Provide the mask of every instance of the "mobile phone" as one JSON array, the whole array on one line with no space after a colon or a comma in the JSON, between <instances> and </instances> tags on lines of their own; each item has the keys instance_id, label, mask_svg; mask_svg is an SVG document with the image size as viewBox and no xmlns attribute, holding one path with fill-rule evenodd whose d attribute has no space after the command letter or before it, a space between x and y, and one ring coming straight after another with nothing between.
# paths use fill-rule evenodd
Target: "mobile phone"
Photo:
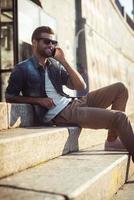
<instances>
[{"instance_id":1,"label":"mobile phone","mask_svg":"<svg viewBox=\"0 0 134 200\"><path fill-rule=\"evenodd\" d=\"M54 48L52 52L52 57L54 57L56 52L56 48Z\"/></svg>"}]
</instances>

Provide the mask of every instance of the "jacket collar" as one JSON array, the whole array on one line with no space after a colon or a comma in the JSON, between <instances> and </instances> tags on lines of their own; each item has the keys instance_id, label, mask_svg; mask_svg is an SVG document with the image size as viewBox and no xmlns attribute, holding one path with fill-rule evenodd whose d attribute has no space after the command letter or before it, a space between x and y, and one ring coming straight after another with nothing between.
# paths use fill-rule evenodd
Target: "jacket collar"
<instances>
[{"instance_id":1,"label":"jacket collar","mask_svg":"<svg viewBox=\"0 0 134 200\"><path fill-rule=\"evenodd\" d=\"M35 57L37 56L32 56L31 59L32 62L35 68L37 68L37 69L41 67L41 63L40 65L37 58ZM47 62L47 66L49 66L51 63L50 59L48 58Z\"/></svg>"}]
</instances>

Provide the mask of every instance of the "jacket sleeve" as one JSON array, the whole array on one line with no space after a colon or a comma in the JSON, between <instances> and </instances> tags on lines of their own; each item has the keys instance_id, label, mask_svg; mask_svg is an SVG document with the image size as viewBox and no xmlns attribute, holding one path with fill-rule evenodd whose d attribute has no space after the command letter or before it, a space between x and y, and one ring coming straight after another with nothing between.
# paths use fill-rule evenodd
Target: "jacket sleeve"
<instances>
[{"instance_id":1,"label":"jacket sleeve","mask_svg":"<svg viewBox=\"0 0 134 200\"><path fill-rule=\"evenodd\" d=\"M22 68L20 66L16 66L12 73L11 74L9 79L8 84L6 91L6 96L18 96L23 89L23 86L25 82L24 79L24 74Z\"/></svg>"},{"instance_id":2,"label":"jacket sleeve","mask_svg":"<svg viewBox=\"0 0 134 200\"><path fill-rule=\"evenodd\" d=\"M60 65L60 71L61 75L60 73L61 77L62 85L66 85L69 78L69 74L68 73L62 65Z\"/></svg>"},{"instance_id":3,"label":"jacket sleeve","mask_svg":"<svg viewBox=\"0 0 134 200\"><path fill-rule=\"evenodd\" d=\"M66 85L68 88L73 89L74 89L74 87L69 77L69 75L67 71L66 71L62 65L61 66L61 75L62 85Z\"/></svg>"}]
</instances>

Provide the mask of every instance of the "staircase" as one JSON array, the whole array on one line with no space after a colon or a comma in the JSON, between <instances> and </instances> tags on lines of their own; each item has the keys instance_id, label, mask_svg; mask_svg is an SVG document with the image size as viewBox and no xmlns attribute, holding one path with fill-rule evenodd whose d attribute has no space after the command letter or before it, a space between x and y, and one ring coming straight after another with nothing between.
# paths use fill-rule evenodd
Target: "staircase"
<instances>
[{"instance_id":1,"label":"staircase","mask_svg":"<svg viewBox=\"0 0 134 200\"><path fill-rule=\"evenodd\" d=\"M104 143L106 136L106 130L101 130L81 129L77 127L33 127L33 113L31 105L19 104L14 104L0 103L0 182L0 200L56 200L110 200L111 198L124 183L128 177L130 177L134 172L134 166L127 152L107 152L103 150Z\"/></svg>"}]
</instances>

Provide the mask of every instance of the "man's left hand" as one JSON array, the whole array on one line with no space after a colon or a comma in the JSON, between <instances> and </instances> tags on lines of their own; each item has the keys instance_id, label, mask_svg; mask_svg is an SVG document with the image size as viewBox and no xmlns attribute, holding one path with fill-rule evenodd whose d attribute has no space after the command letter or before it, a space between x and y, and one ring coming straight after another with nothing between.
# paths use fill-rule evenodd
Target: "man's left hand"
<instances>
[{"instance_id":1,"label":"man's left hand","mask_svg":"<svg viewBox=\"0 0 134 200\"><path fill-rule=\"evenodd\" d=\"M62 49L58 47L56 47L56 50L54 58L62 64L64 64L65 60L66 62L65 58L64 53Z\"/></svg>"}]
</instances>

